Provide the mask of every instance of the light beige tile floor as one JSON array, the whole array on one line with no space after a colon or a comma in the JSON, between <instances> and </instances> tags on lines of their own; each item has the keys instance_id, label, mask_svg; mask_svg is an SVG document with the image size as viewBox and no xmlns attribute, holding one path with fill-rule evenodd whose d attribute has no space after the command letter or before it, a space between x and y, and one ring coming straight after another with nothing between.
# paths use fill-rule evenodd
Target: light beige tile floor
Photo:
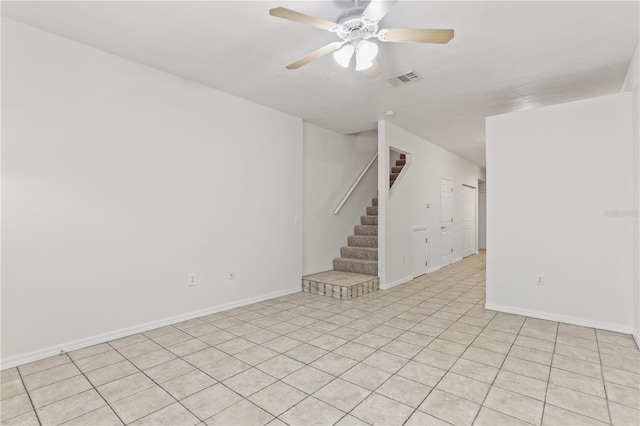
<instances>
[{"instance_id":1,"label":"light beige tile floor","mask_svg":"<svg viewBox=\"0 0 640 426\"><path fill-rule=\"evenodd\" d=\"M1 424L84 425L147 424L194 425L333 425L446 425L640 425L640 352L628 335L484 310L485 280L485 257L484 252L395 288L344 301L302 292L131 336L3 371L1 377Z\"/></svg>"}]
</instances>

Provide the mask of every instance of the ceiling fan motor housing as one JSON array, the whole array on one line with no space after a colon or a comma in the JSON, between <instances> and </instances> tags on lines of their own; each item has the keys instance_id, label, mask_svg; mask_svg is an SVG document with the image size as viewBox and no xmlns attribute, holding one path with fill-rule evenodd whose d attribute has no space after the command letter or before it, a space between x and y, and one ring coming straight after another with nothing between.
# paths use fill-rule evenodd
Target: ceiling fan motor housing
<instances>
[{"instance_id":1,"label":"ceiling fan motor housing","mask_svg":"<svg viewBox=\"0 0 640 426\"><path fill-rule=\"evenodd\" d=\"M362 15L365 9L363 8L354 8L340 15L337 22L336 34L342 39L352 43L356 43L361 40L365 40L376 35L378 28L377 22L370 22L362 18Z\"/></svg>"}]
</instances>

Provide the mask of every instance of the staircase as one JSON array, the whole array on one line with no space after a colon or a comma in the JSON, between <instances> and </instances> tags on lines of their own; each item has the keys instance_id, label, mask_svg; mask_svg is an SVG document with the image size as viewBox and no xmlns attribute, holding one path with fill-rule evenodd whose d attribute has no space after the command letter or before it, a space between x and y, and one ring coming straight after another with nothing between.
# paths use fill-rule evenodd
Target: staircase
<instances>
[{"instance_id":1,"label":"staircase","mask_svg":"<svg viewBox=\"0 0 640 426\"><path fill-rule=\"evenodd\" d=\"M354 227L354 235L348 237L348 246L340 248L341 257L333 260L333 270L338 271L351 272L361 274L377 276L378 274L378 198L372 198L372 206L367 207L365 216L361 216L361 224ZM403 159L396 162L407 161Z\"/></svg>"},{"instance_id":2,"label":"staircase","mask_svg":"<svg viewBox=\"0 0 640 426\"><path fill-rule=\"evenodd\" d=\"M390 188L392 187L396 179L399 175L406 164L406 155L404 154L400 154L400 159L396 161L396 165L391 168L390 179Z\"/></svg>"}]
</instances>

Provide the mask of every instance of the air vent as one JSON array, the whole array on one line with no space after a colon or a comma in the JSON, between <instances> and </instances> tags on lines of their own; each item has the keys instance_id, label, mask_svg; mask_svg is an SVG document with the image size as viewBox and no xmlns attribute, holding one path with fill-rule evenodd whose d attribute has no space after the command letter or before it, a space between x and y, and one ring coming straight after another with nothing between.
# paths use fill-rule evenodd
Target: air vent
<instances>
[{"instance_id":1,"label":"air vent","mask_svg":"<svg viewBox=\"0 0 640 426\"><path fill-rule=\"evenodd\" d=\"M410 83L421 79L423 78L414 71L411 71L406 73L395 76L386 80L394 86L398 86Z\"/></svg>"}]
</instances>

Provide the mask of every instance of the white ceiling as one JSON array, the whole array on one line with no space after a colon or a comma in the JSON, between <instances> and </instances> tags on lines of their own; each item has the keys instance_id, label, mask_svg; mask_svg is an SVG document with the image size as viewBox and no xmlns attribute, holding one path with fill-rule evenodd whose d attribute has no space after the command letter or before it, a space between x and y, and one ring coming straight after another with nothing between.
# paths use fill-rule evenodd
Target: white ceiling
<instances>
[{"instance_id":1,"label":"white ceiling","mask_svg":"<svg viewBox=\"0 0 640 426\"><path fill-rule=\"evenodd\" d=\"M68 38L300 117L310 122L341 133L352 133L374 128L388 109L397 113L390 121L478 164L484 165L484 118L492 115L619 92L639 36L639 2L592 2L462 2L400 1L382 21L380 27L437 28L455 28L455 37L448 45L381 43L378 59L382 74L374 79L365 79L354 71L339 67L330 55L294 71L286 70L285 65L326 44L337 40L336 34L269 16L269 8L281 6L333 21L353 3L329 1L89 2L12 2L2 1L2 15ZM425 79L400 87L393 87L384 79L411 70L418 72Z\"/></svg>"}]
</instances>

